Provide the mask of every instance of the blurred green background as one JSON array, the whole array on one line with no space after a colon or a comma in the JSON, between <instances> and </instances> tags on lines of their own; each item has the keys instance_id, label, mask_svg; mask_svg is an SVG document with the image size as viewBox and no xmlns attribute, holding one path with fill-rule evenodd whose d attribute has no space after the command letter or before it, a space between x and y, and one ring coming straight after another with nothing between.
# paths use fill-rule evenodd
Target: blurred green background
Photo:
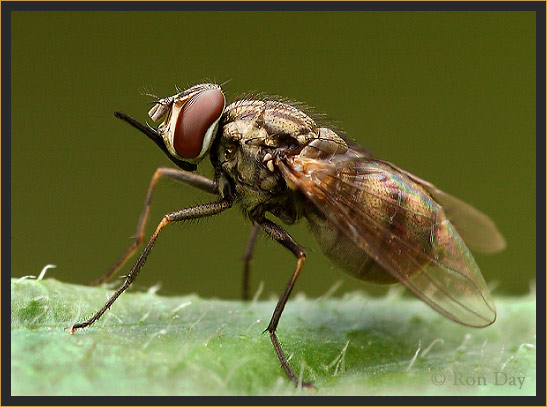
<instances>
[{"instance_id":1,"label":"blurred green background","mask_svg":"<svg viewBox=\"0 0 547 407\"><path fill-rule=\"evenodd\" d=\"M323 112L352 137L376 155L436 184L442 189L470 203L491 216L507 239L508 249L496 255L475 254L479 266L497 294L527 293L535 274L535 14L531 12L13 12L12 24L12 276L37 275L48 262L58 266L47 275L68 282L85 283L102 275L131 242L151 176L158 166L172 166L162 152L143 135L113 117L114 110L122 110L145 122L151 98L141 95L147 91L162 97L174 94L174 84L182 88L206 80L229 81L224 87L228 98L252 91L274 94L305 102ZM142 290L161 282L163 294L198 293L203 296L238 298L240 294L242 258L250 226L235 208L213 219L166 228L134 286ZM308 249L308 261L295 289L311 296L321 295L341 279L343 283L338 292L374 288L347 277L327 262L304 222L287 230ZM253 292L263 280L265 297L282 291L296 262L289 252L268 239L258 240L251 280ZM209 200L209 195L172 182L163 182L154 197L147 238L164 213ZM200 167L201 174L212 174L208 159Z\"/></svg>"}]
</instances>

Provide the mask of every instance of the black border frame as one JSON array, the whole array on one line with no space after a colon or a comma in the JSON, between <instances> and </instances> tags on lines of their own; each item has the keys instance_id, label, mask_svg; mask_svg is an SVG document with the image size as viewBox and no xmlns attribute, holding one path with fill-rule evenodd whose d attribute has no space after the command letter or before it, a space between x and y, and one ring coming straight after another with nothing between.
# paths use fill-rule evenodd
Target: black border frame
<instances>
[{"instance_id":1,"label":"black border frame","mask_svg":"<svg viewBox=\"0 0 547 407\"><path fill-rule=\"evenodd\" d=\"M545 383L545 284L545 272L537 273L546 270L545 246L546 217L543 210L546 206L545 152L546 148L546 1L446 1L423 1L353 2L349 1L303 2L271 2L224 2L220 1L204 2L181 2L159 1L128 2L120 1L107 2L39 1L7 1L1 3L1 80L2 84L1 95L2 106L1 117L1 179L2 205L1 209L2 225L2 270L11 270L11 76L11 12L16 11L162 11L188 10L245 11L251 10L268 11L509 11L536 11L536 277L538 311L536 316L537 336L537 358L540 362L536 383ZM2 405L254 405L304 404L309 405L492 405L546 405L545 389L541 390L541 385L536 387L536 396L503 397L457 396L440 397L432 396L384 397L375 396L371 397L356 396L338 397L310 396L304 398L288 397L245 397L201 396L179 397L114 397L104 396L90 397L68 396L11 396L11 341L6 339L0 344L3 362L1 367ZM6 334L10 328L10 273L4 272L1 276L2 287L1 332Z\"/></svg>"}]
</instances>

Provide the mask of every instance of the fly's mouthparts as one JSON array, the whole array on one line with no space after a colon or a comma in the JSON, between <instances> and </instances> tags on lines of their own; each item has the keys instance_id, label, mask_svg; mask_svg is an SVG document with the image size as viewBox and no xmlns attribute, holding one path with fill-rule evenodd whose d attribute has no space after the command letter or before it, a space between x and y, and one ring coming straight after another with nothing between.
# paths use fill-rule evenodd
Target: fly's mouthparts
<instances>
[{"instance_id":1,"label":"fly's mouthparts","mask_svg":"<svg viewBox=\"0 0 547 407\"><path fill-rule=\"evenodd\" d=\"M171 161L184 170L193 172L197 169L197 165L180 159L172 155L168 150L158 130L154 128L147 124L147 125L142 124L132 117L123 112L119 111L115 111L114 116L128 123L143 133L149 138L157 144L160 148L168 157Z\"/></svg>"}]
</instances>

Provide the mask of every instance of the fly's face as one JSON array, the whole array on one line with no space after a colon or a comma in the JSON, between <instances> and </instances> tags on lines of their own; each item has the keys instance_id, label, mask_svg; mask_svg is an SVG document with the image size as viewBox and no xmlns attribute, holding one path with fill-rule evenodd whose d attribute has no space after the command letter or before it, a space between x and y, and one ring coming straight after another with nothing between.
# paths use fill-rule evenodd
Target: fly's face
<instances>
[{"instance_id":1,"label":"fly's face","mask_svg":"<svg viewBox=\"0 0 547 407\"><path fill-rule=\"evenodd\" d=\"M220 120L225 107L225 97L220 87L215 84L199 84L173 96L158 100L149 112L149 116L155 121L165 117L163 122L157 127L157 132L161 137L169 154L177 159L192 163L199 162L209 151L214 141Z\"/></svg>"}]
</instances>

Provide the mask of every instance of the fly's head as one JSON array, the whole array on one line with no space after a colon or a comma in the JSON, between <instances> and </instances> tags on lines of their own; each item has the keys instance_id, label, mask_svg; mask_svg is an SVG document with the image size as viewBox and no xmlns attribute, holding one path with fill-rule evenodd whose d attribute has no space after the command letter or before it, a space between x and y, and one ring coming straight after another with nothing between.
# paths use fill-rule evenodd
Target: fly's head
<instances>
[{"instance_id":1,"label":"fly's head","mask_svg":"<svg viewBox=\"0 0 547 407\"><path fill-rule=\"evenodd\" d=\"M163 122L157 127L156 132L163 143L163 148L171 157L178 161L187 163L195 168L195 164L202 160L209 152L217 135L219 123L225 108L225 97L220 86L213 84L198 84L176 95L158 100L148 113L152 120L157 121L164 117Z\"/></svg>"}]
</instances>

